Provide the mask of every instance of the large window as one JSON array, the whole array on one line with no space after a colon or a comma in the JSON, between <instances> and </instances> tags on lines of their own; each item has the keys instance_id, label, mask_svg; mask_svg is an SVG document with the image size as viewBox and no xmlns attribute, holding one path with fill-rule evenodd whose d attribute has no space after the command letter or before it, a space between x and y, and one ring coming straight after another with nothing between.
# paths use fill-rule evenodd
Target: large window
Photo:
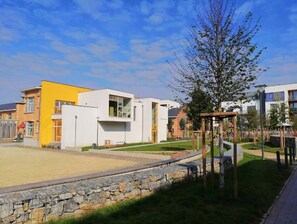
<instances>
[{"instance_id":1,"label":"large window","mask_svg":"<svg viewBox=\"0 0 297 224\"><path fill-rule=\"evenodd\" d=\"M32 121L27 121L26 124L25 135L28 136L33 136L34 134L34 122Z\"/></svg>"},{"instance_id":2,"label":"large window","mask_svg":"<svg viewBox=\"0 0 297 224\"><path fill-rule=\"evenodd\" d=\"M289 100L292 101L297 101L297 90L293 90L295 91L289 91Z\"/></svg>"},{"instance_id":3,"label":"large window","mask_svg":"<svg viewBox=\"0 0 297 224\"><path fill-rule=\"evenodd\" d=\"M291 103L289 104L290 110L290 112L297 113L297 102L293 102L295 103Z\"/></svg>"},{"instance_id":4,"label":"large window","mask_svg":"<svg viewBox=\"0 0 297 224\"><path fill-rule=\"evenodd\" d=\"M130 118L131 116L131 99L118 96L110 95L109 98L109 116L113 117Z\"/></svg>"},{"instance_id":5,"label":"large window","mask_svg":"<svg viewBox=\"0 0 297 224\"><path fill-rule=\"evenodd\" d=\"M266 93L266 102L271 102L280 101L284 101L284 91L282 91L280 92Z\"/></svg>"},{"instance_id":6,"label":"large window","mask_svg":"<svg viewBox=\"0 0 297 224\"><path fill-rule=\"evenodd\" d=\"M54 113L57 114L61 114L62 112L62 106L65 105L72 105L76 104L74 102L66 101L56 100L55 103L55 109Z\"/></svg>"},{"instance_id":7,"label":"large window","mask_svg":"<svg viewBox=\"0 0 297 224\"><path fill-rule=\"evenodd\" d=\"M11 120L12 118L12 114L11 113L7 113L7 120Z\"/></svg>"},{"instance_id":8,"label":"large window","mask_svg":"<svg viewBox=\"0 0 297 224\"><path fill-rule=\"evenodd\" d=\"M3 118L1 113L0 116L0 120L4 119Z\"/></svg>"},{"instance_id":9,"label":"large window","mask_svg":"<svg viewBox=\"0 0 297 224\"><path fill-rule=\"evenodd\" d=\"M29 97L28 99L27 97L26 104L26 112L34 112L34 97Z\"/></svg>"},{"instance_id":10,"label":"large window","mask_svg":"<svg viewBox=\"0 0 297 224\"><path fill-rule=\"evenodd\" d=\"M61 142L62 128L62 121L61 119L57 119L52 121L54 122L53 125L53 141L57 142Z\"/></svg>"}]
</instances>

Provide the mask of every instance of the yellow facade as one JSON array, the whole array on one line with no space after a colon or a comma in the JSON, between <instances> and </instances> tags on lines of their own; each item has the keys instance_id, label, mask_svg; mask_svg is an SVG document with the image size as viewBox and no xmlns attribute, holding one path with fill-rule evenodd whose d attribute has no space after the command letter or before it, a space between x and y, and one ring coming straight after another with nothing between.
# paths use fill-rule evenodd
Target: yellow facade
<instances>
[{"instance_id":1,"label":"yellow facade","mask_svg":"<svg viewBox=\"0 0 297 224\"><path fill-rule=\"evenodd\" d=\"M42 81L41 84L40 110L40 125L39 144L40 146L45 145L53 141L53 128L54 122L51 116L55 114L55 110L56 100L73 102L76 106L78 102L78 93L86 92L91 90L91 89L75 86L46 81Z\"/></svg>"}]
</instances>

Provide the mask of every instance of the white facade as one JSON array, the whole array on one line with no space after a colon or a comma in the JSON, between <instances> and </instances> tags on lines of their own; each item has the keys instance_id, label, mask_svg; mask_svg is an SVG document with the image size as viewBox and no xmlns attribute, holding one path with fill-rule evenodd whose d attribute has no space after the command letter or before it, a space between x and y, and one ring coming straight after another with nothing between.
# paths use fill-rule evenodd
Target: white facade
<instances>
[{"instance_id":1,"label":"white facade","mask_svg":"<svg viewBox=\"0 0 297 224\"><path fill-rule=\"evenodd\" d=\"M289 99L289 92L294 90L297 91L297 83L293 84L279 85L273 86L269 86L265 88L265 92L266 96L265 104L266 112L268 113L272 108L273 107L277 105L279 106L281 103L285 103L286 107L290 107L289 102L292 101L292 102L297 100L297 99Z\"/></svg>"},{"instance_id":2,"label":"white facade","mask_svg":"<svg viewBox=\"0 0 297 224\"><path fill-rule=\"evenodd\" d=\"M165 100L161 100L161 105L165 106L169 109L175 108L179 108L181 107L180 103L176 102L177 101Z\"/></svg>"},{"instance_id":3,"label":"white facade","mask_svg":"<svg viewBox=\"0 0 297 224\"><path fill-rule=\"evenodd\" d=\"M260 109L260 102L257 100L252 99L254 100L240 101L234 102L230 101L222 102L222 108L224 108L226 112L229 108L234 108L233 112L238 112L240 114L246 114L248 112L249 108L255 108L258 112Z\"/></svg>"},{"instance_id":4,"label":"white facade","mask_svg":"<svg viewBox=\"0 0 297 224\"><path fill-rule=\"evenodd\" d=\"M167 139L168 108L162 105L161 100L151 98L139 99L135 99L133 94L107 89L103 89L89 92L80 93L78 97L78 106L70 105L62 105L62 128L61 149L92 145L94 142L98 145L104 145L107 139L112 145L138 142L159 142Z\"/></svg>"}]
</instances>

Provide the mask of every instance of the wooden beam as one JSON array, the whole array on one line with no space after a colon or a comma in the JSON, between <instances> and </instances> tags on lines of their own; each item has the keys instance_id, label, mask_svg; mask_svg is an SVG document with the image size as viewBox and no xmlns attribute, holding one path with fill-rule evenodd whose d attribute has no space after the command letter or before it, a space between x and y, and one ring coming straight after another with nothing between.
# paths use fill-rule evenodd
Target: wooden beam
<instances>
[{"instance_id":1,"label":"wooden beam","mask_svg":"<svg viewBox=\"0 0 297 224\"><path fill-rule=\"evenodd\" d=\"M215 112L211 113L201 113L200 116L203 117L207 118L214 117L231 117L236 116L239 114L236 112Z\"/></svg>"}]
</instances>

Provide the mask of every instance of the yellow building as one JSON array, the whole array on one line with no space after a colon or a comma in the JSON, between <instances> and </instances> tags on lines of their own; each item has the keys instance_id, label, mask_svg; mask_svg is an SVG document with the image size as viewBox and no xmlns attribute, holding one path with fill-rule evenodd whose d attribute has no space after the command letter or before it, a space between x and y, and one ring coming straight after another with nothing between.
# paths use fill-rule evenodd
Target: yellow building
<instances>
[{"instance_id":1,"label":"yellow building","mask_svg":"<svg viewBox=\"0 0 297 224\"><path fill-rule=\"evenodd\" d=\"M61 142L61 128L62 124L61 119L61 111L62 105L66 104L77 105L78 99L78 93L86 92L92 89L70 85L47 81L42 81L40 87L36 87L22 91L24 100L24 105L21 111L17 111L18 117L17 117L19 125L23 123L24 131L24 145L38 146L40 147L53 142ZM38 88L37 94L33 96L29 96L30 90L37 90Z\"/></svg>"}]
</instances>

